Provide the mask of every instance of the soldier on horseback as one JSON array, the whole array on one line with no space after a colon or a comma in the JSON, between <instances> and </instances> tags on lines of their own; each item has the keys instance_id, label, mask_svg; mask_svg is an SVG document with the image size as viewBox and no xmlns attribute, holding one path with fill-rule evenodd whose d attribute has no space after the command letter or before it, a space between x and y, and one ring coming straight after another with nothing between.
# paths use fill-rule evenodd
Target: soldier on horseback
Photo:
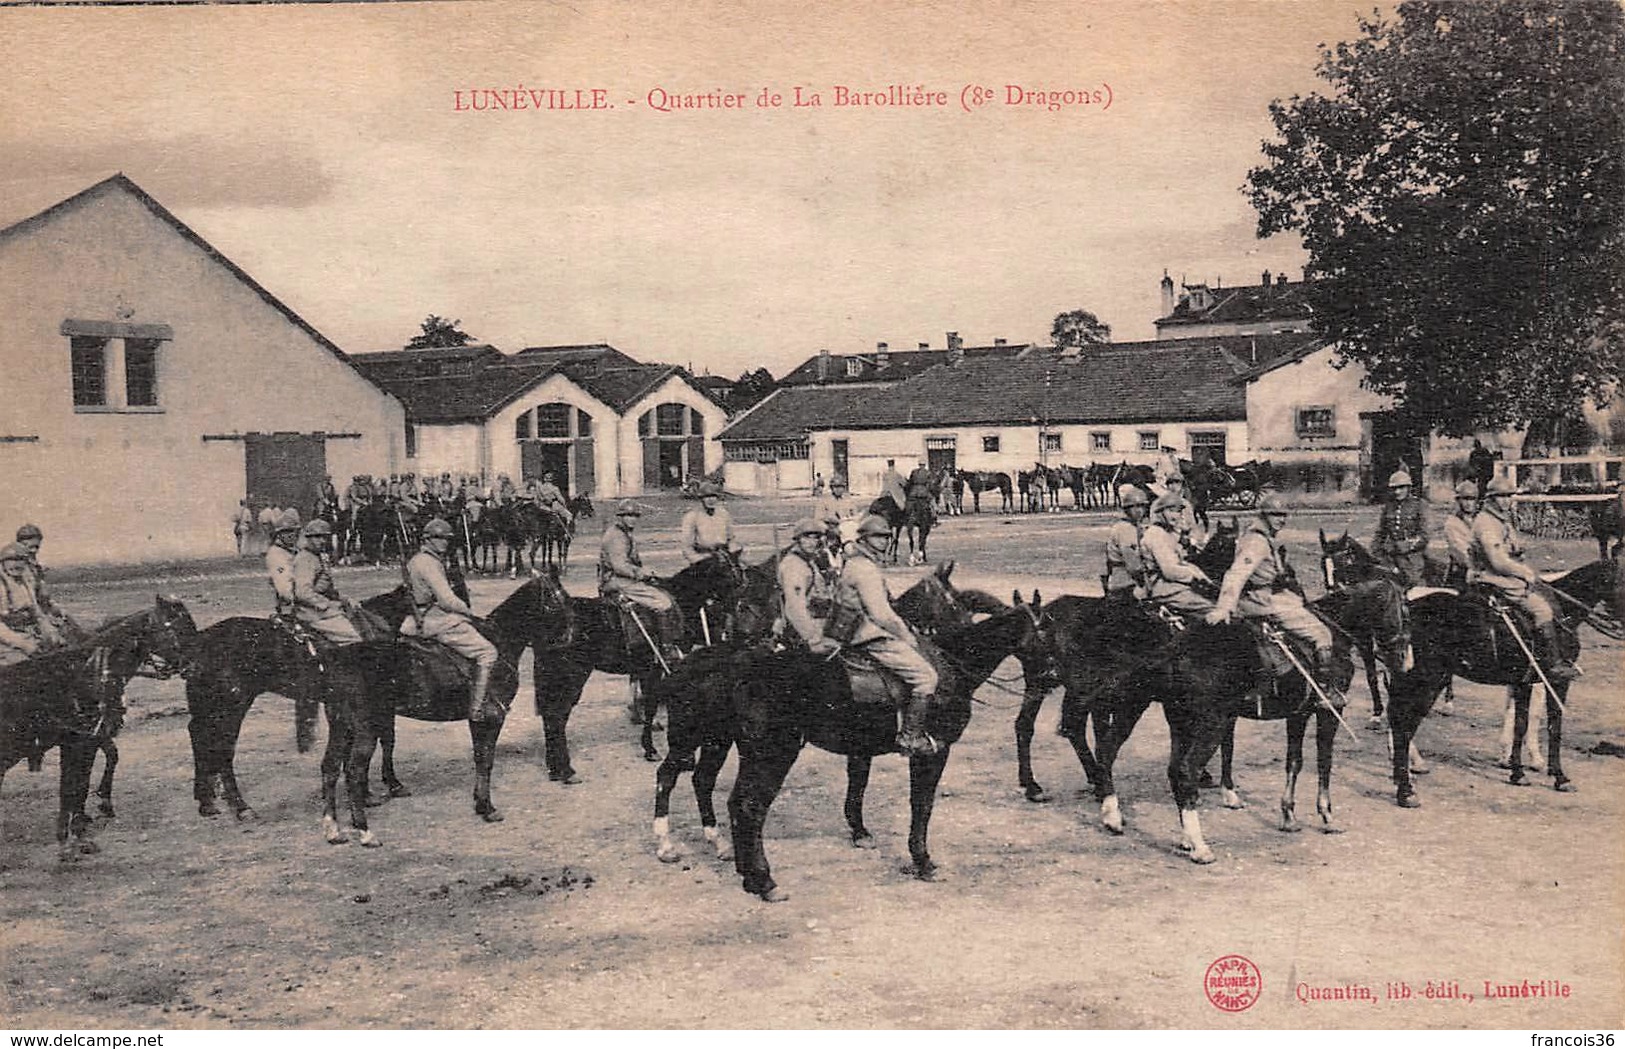
<instances>
[{"instance_id":1,"label":"soldier on horseback","mask_svg":"<svg viewBox=\"0 0 1625 1049\"><path fill-rule=\"evenodd\" d=\"M1151 520L1141 535L1140 548L1149 600L1155 605L1186 615L1205 615L1213 611L1216 603L1194 587L1218 588L1203 570L1186 559L1187 548L1181 541L1180 531L1186 506L1182 497L1173 489L1158 497L1151 507Z\"/></svg>"},{"instance_id":2,"label":"soldier on horseback","mask_svg":"<svg viewBox=\"0 0 1625 1049\"><path fill-rule=\"evenodd\" d=\"M1425 563L1424 552L1428 544L1427 527L1424 503L1420 499L1412 498L1412 480L1407 470L1399 469L1392 474L1387 483L1392 497L1383 506L1373 544L1376 553L1397 570L1405 587L1413 587L1424 583Z\"/></svg>"},{"instance_id":3,"label":"soldier on horseback","mask_svg":"<svg viewBox=\"0 0 1625 1049\"><path fill-rule=\"evenodd\" d=\"M1114 523L1108 534L1105 545L1106 571L1102 578L1106 597L1111 599L1132 600L1143 583L1145 569L1142 563L1141 542L1149 499L1141 489L1125 484L1119 491L1124 518Z\"/></svg>"},{"instance_id":4,"label":"soldier on horseback","mask_svg":"<svg viewBox=\"0 0 1625 1049\"><path fill-rule=\"evenodd\" d=\"M41 649L63 645L66 640L51 618L41 611L27 548L22 543L14 542L0 548L0 666L7 666L23 661Z\"/></svg>"},{"instance_id":5,"label":"soldier on horseback","mask_svg":"<svg viewBox=\"0 0 1625 1049\"><path fill-rule=\"evenodd\" d=\"M404 636L415 636L437 641L451 650L474 661L475 675L471 686L468 717L471 722L481 720L487 691L498 654L495 646L474 625L478 617L454 592L447 576L445 561L453 536L452 526L442 518L434 518L424 527L420 550L405 566L406 582L413 605L412 615L402 622L400 633Z\"/></svg>"},{"instance_id":6,"label":"soldier on horseback","mask_svg":"<svg viewBox=\"0 0 1625 1049\"><path fill-rule=\"evenodd\" d=\"M350 602L341 598L332 579L327 550L332 528L326 520L318 518L305 525L300 534L300 548L293 561L292 582L294 605L296 618L331 643L341 645L358 643L364 639L350 617L353 612Z\"/></svg>"},{"instance_id":7,"label":"soldier on horseback","mask_svg":"<svg viewBox=\"0 0 1625 1049\"><path fill-rule=\"evenodd\" d=\"M535 489L534 498L535 504L544 511L550 513L567 529L571 522L571 514L561 491L555 482L555 475L551 470L543 473L540 485Z\"/></svg>"},{"instance_id":8,"label":"soldier on horseback","mask_svg":"<svg viewBox=\"0 0 1625 1049\"><path fill-rule=\"evenodd\" d=\"M617 507L615 524L605 531L601 545L598 567L599 590L602 596L620 599L652 612L654 623L654 640L659 643L668 662L680 656L677 645L683 634L683 625L674 600L666 591L654 585L655 574L645 569L636 548L633 532L641 511L633 500L622 500Z\"/></svg>"},{"instance_id":9,"label":"soldier on horseback","mask_svg":"<svg viewBox=\"0 0 1625 1049\"><path fill-rule=\"evenodd\" d=\"M46 584L46 569L39 561L39 552L44 540L43 532L37 525L26 523L18 528L14 539L28 552L28 567L36 600L41 613L64 638L71 639L86 633L69 614L56 605L52 594Z\"/></svg>"},{"instance_id":10,"label":"soldier on horseback","mask_svg":"<svg viewBox=\"0 0 1625 1049\"><path fill-rule=\"evenodd\" d=\"M1238 537L1233 565L1225 574L1216 606L1204 619L1209 624L1228 622L1236 613L1245 619L1262 619L1313 648L1315 684L1335 704L1339 701L1332 680L1333 639L1328 625L1306 605L1294 572L1290 569L1279 533L1289 513L1282 495L1271 491L1260 497L1256 518Z\"/></svg>"},{"instance_id":11,"label":"soldier on horseback","mask_svg":"<svg viewBox=\"0 0 1625 1049\"><path fill-rule=\"evenodd\" d=\"M1445 518L1443 527L1449 558L1446 585L1463 592L1473 579L1472 567L1473 523L1478 511L1479 492L1477 482L1470 479L1458 483L1455 489L1456 510Z\"/></svg>"},{"instance_id":12,"label":"soldier on horseback","mask_svg":"<svg viewBox=\"0 0 1625 1049\"><path fill-rule=\"evenodd\" d=\"M680 525L680 539L681 551L686 562L692 564L713 556L723 556L736 559L743 552L735 537L733 523L729 511L719 505L721 491L713 481L705 480L698 485L700 507L686 512Z\"/></svg>"},{"instance_id":13,"label":"soldier on horseback","mask_svg":"<svg viewBox=\"0 0 1625 1049\"><path fill-rule=\"evenodd\" d=\"M1550 679L1569 680L1577 676L1578 670L1562 656L1557 635L1552 601L1546 596L1547 587L1535 569L1524 563L1522 541L1512 520L1512 496L1518 489L1510 476L1501 475L1488 483L1484 506L1473 521L1471 554L1474 582L1493 588L1497 595L1527 612L1535 624L1536 654Z\"/></svg>"},{"instance_id":14,"label":"soldier on horseback","mask_svg":"<svg viewBox=\"0 0 1625 1049\"><path fill-rule=\"evenodd\" d=\"M859 524L857 540L837 582L831 619L826 631L832 639L865 652L878 664L894 672L911 690L902 715L902 726L896 741L900 751L914 758L936 754L936 744L923 729L938 682L937 672L921 651L915 634L890 605L880 563L890 539L891 529L883 517L871 514Z\"/></svg>"},{"instance_id":15,"label":"soldier on horseback","mask_svg":"<svg viewBox=\"0 0 1625 1049\"><path fill-rule=\"evenodd\" d=\"M896 468L895 460L888 458L886 470L881 481L881 494L890 498L898 511L903 511L906 507L906 485L903 478Z\"/></svg>"},{"instance_id":16,"label":"soldier on horseback","mask_svg":"<svg viewBox=\"0 0 1625 1049\"><path fill-rule=\"evenodd\" d=\"M272 528L272 543L265 554L265 563L269 581L274 593L276 615L283 616L291 615L295 609L295 596L293 586L294 565L300 540L301 524L297 510L289 509L278 516Z\"/></svg>"},{"instance_id":17,"label":"soldier on horseback","mask_svg":"<svg viewBox=\"0 0 1625 1049\"><path fill-rule=\"evenodd\" d=\"M315 506L313 510L313 517L323 517L333 520L337 519L340 507L340 498L331 476L325 476L318 489Z\"/></svg>"},{"instance_id":18,"label":"soldier on horseback","mask_svg":"<svg viewBox=\"0 0 1625 1049\"><path fill-rule=\"evenodd\" d=\"M1185 478L1177 468L1166 474L1163 480L1164 494L1173 496L1179 499L1180 506L1177 515L1177 537L1180 543L1187 551L1200 550L1207 540L1198 541L1196 535L1197 524L1193 508L1185 493Z\"/></svg>"},{"instance_id":19,"label":"soldier on horseback","mask_svg":"<svg viewBox=\"0 0 1625 1049\"><path fill-rule=\"evenodd\" d=\"M827 655L839 650L841 645L825 636L824 627L832 605L832 586L820 563L826 527L823 522L810 518L796 523L790 549L780 559L777 571L778 581L783 597L783 617L793 633L789 640L800 640L814 655Z\"/></svg>"}]
</instances>

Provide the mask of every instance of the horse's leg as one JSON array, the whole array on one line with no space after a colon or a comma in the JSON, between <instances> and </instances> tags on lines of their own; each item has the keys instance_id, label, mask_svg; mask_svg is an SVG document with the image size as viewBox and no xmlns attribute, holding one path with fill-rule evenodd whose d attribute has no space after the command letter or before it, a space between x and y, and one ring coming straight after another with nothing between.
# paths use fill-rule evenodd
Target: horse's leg
<instances>
[{"instance_id":1,"label":"horse's leg","mask_svg":"<svg viewBox=\"0 0 1625 1049\"><path fill-rule=\"evenodd\" d=\"M1330 790L1336 735L1339 725L1337 719L1330 711L1318 708L1315 714L1317 753L1317 792L1316 811L1321 820L1320 829L1327 834L1340 833L1342 828L1334 823Z\"/></svg>"},{"instance_id":2,"label":"horse's leg","mask_svg":"<svg viewBox=\"0 0 1625 1049\"><path fill-rule=\"evenodd\" d=\"M370 829L366 808L367 781L371 758L380 733L370 716L364 714L354 726L347 755L344 759L344 770L350 805L352 828L359 832L361 844L368 847L376 847L382 844Z\"/></svg>"},{"instance_id":3,"label":"horse's leg","mask_svg":"<svg viewBox=\"0 0 1625 1049\"><path fill-rule=\"evenodd\" d=\"M505 718L500 716L469 723L475 769L474 810L487 823L502 822L504 818L491 801L491 777L498 740Z\"/></svg>"},{"instance_id":4,"label":"horse's leg","mask_svg":"<svg viewBox=\"0 0 1625 1049\"><path fill-rule=\"evenodd\" d=\"M116 815L113 804L113 792L114 774L119 758L118 749L113 739L107 738L100 741L100 749L104 756L104 771L97 789L99 815L105 819L113 819Z\"/></svg>"},{"instance_id":5,"label":"horse's leg","mask_svg":"<svg viewBox=\"0 0 1625 1049\"><path fill-rule=\"evenodd\" d=\"M638 717L641 721L640 743L645 761L654 762L661 760L660 755L653 742L653 732L655 728L660 700L657 690L648 687L646 683L640 683L634 698Z\"/></svg>"},{"instance_id":6,"label":"horse's leg","mask_svg":"<svg viewBox=\"0 0 1625 1049\"><path fill-rule=\"evenodd\" d=\"M699 758L691 780L701 818L703 835L713 848L718 860L725 861L732 859L732 845L720 836L714 801L715 784L731 749L731 744L710 744L702 745Z\"/></svg>"},{"instance_id":7,"label":"horse's leg","mask_svg":"<svg viewBox=\"0 0 1625 1049\"><path fill-rule=\"evenodd\" d=\"M386 728L380 733L381 755L381 776L388 792L388 797L395 798L411 796L412 792L397 776L394 761L396 734L394 718L391 717Z\"/></svg>"},{"instance_id":8,"label":"horse's leg","mask_svg":"<svg viewBox=\"0 0 1625 1049\"><path fill-rule=\"evenodd\" d=\"M1374 646L1364 643L1358 646L1363 665L1371 702L1371 712L1367 728L1380 729L1386 727L1384 719L1384 706L1378 673Z\"/></svg>"},{"instance_id":9,"label":"horse's leg","mask_svg":"<svg viewBox=\"0 0 1625 1049\"><path fill-rule=\"evenodd\" d=\"M876 847L872 833L867 829L863 816L864 802L873 760L869 756L849 755L847 759L847 785L844 807L844 813L853 846L866 850Z\"/></svg>"},{"instance_id":10,"label":"horse's leg","mask_svg":"<svg viewBox=\"0 0 1625 1049\"><path fill-rule=\"evenodd\" d=\"M234 775L234 756L243 721L247 711L244 707L219 719L215 771L219 779L221 792L224 799L238 820L247 820L255 818L255 814L243 797Z\"/></svg>"},{"instance_id":11,"label":"horse's leg","mask_svg":"<svg viewBox=\"0 0 1625 1049\"><path fill-rule=\"evenodd\" d=\"M1164 713L1170 733L1169 785L1176 803L1182 838L1180 848L1188 853L1192 861L1199 864L1211 864L1216 859L1203 834L1198 809L1200 790L1197 783L1198 772L1211 757L1223 733L1227 719L1206 710L1179 709L1164 702Z\"/></svg>"},{"instance_id":12,"label":"horse's leg","mask_svg":"<svg viewBox=\"0 0 1625 1049\"><path fill-rule=\"evenodd\" d=\"M197 802L199 814L205 817L213 817L219 815L214 779L214 756L216 749L212 741L216 732L218 719L208 715L193 713L188 722L188 728L194 760L194 798Z\"/></svg>"},{"instance_id":13,"label":"horse's leg","mask_svg":"<svg viewBox=\"0 0 1625 1049\"><path fill-rule=\"evenodd\" d=\"M1230 717L1221 744L1221 785L1223 804L1227 809L1242 809L1246 807L1235 786L1233 771L1237 718Z\"/></svg>"},{"instance_id":14,"label":"horse's leg","mask_svg":"<svg viewBox=\"0 0 1625 1049\"><path fill-rule=\"evenodd\" d=\"M939 784L952 747L945 745L937 753L926 756L910 756L910 805L911 817L909 839L910 862L902 871L922 881L934 881L939 871L929 855L927 839L930 821Z\"/></svg>"},{"instance_id":15,"label":"horse's leg","mask_svg":"<svg viewBox=\"0 0 1625 1049\"><path fill-rule=\"evenodd\" d=\"M1031 746L1035 731L1036 719L1042 707L1045 697L1044 691L1028 687L1014 725L1018 765L1018 781L1028 801L1038 803L1048 802L1050 798L1034 777L1031 760Z\"/></svg>"},{"instance_id":16,"label":"horse's leg","mask_svg":"<svg viewBox=\"0 0 1625 1049\"><path fill-rule=\"evenodd\" d=\"M96 747L95 740L86 741L75 737L66 737L59 747L60 766L59 781L59 809L57 825L57 837L60 860L73 860L76 854L95 854L100 848L89 838L88 820L84 812Z\"/></svg>"},{"instance_id":17,"label":"horse's leg","mask_svg":"<svg viewBox=\"0 0 1625 1049\"><path fill-rule=\"evenodd\" d=\"M773 879L763 843L763 830L766 817L801 749L800 735L778 731L776 739L768 739L740 749L739 769L728 802L736 870L741 876L744 890L769 902L779 902L788 898Z\"/></svg>"},{"instance_id":18,"label":"horse's leg","mask_svg":"<svg viewBox=\"0 0 1625 1049\"><path fill-rule=\"evenodd\" d=\"M1546 698L1547 710L1547 733L1548 737L1547 758L1547 766L1553 779L1554 790L1565 793L1574 792L1578 789L1565 773L1561 764L1562 723L1564 712L1560 703L1567 696L1548 693ZM1567 688L1566 683L1557 685L1561 692L1566 693Z\"/></svg>"},{"instance_id":19,"label":"horse's leg","mask_svg":"<svg viewBox=\"0 0 1625 1049\"><path fill-rule=\"evenodd\" d=\"M1287 746L1284 789L1280 801L1281 822L1280 829L1285 832L1299 832L1302 828L1295 816L1295 796L1297 781L1303 766L1303 743L1308 721L1308 714L1296 713L1287 718L1285 726Z\"/></svg>"},{"instance_id":20,"label":"horse's leg","mask_svg":"<svg viewBox=\"0 0 1625 1049\"><path fill-rule=\"evenodd\" d=\"M1529 710L1532 689L1529 683L1519 683L1509 687L1514 705L1514 721L1512 746L1509 764L1510 772L1508 783L1522 787L1529 782L1523 772L1523 756L1527 741ZM1548 729L1548 737L1551 733L1550 723Z\"/></svg>"},{"instance_id":21,"label":"horse's leg","mask_svg":"<svg viewBox=\"0 0 1625 1049\"><path fill-rule=\"evenodd\" d=\"M1149 699L1120 706L1109 708L1104 719L1097 712L1094 717L1097 758L1102 780L1095 789L1100 802L1102 824L1110 833L1122 834L1124 822L1115 788L1113 770L1117 753L1149 706ZM1084 750L1079 750L1079 757L1083 758Z\"/></svg>"},{"instance_id":22,"label":"horse's leg","mask_svg":"<svg viewBox=\"0 0 1625 1049\"><path fill-rule=\"evenodd\" d=\"M670 749L656 771L656 788L653 829L657 844L656 856L662 863L676 862L684 854L671 838L669 816L670 796L683 769L685 755L679 755L676 750Z\"/></svg>"},{"instance_id":23,"label":"horse's leg","mask_svg":"<svg viewBox=\"0 0 1625 1049\"><path fill-rule=\"evenodd\" d=\"M1409 758L1411 745L1419 726L1439 691L1451 679L1447 672L1443 677L1418 671L1391 680L1387 713L1391 737L1393 780L1396 786L1396 802L1400 807L1413 808L1421 806L1415 794Z\"/></svg>"}]
</instances>

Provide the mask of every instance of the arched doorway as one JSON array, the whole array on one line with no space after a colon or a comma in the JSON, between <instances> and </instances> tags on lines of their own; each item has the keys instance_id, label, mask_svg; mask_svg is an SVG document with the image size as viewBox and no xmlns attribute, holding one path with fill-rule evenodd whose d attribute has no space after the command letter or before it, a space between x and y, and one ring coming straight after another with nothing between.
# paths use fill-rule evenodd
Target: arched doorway
<instances>
[{"instance_id":1,"label":"arched doorway","mask_svg":"<svg viewBox=\"0 0 1625 1049\"><path fill-rule=\"evenodd\" d=\"M521 485L531 480L539 480L549 471L567 498L577 495L596 496L593 418L588 412L565 402L547 402L522 412L515 420L515 439L520 449Z\"/></svg>"},{"instance_id":2,"label":"arched doorway","mask_svg":"<svg viewBox=\"0 0 1625 1049\"><path fill-rule=\"evenodd\" d=\"M648 489L677 488L687 479L697 479L705 475L705 422L700 413L684 404L669 402L656 405L638 418L638 432L643 452L643 488Z\"/></svg>"}]
</instances>

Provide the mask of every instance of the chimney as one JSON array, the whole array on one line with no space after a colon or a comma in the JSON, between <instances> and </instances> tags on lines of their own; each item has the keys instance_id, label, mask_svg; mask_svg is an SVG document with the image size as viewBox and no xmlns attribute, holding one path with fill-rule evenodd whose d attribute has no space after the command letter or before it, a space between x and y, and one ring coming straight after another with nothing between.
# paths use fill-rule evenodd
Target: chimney
<instances>
[{"instance_id":1,"label":"chimney","mask_svg":"<svg viewBox=\"0 0 1625 1049\"><path fill-rule=\"evenodd\" d=\"M1166 268L1160 284L1161 296L1161 316L1165 317L1170 315L1176 310L1175 286Z\"/></svg>"},{"instance_id":2,"label":"chimney","mask_svg":"<svg viewBox=\"0 0 1625 1049\"><path fill-rule=\"evenodd\" d=\"M876 364L877 370L883 370L889 367L890 360L889 355L889 347L887 342L881 341L876 343Z\"/></svg>"},{"instance_id":3,"label":"chimney","mask_svg":"<svg viewBox=\"0 0 1625 1049\"><path fill-rule=\"evenodd\" d=\"M1263 271L1261 282L1262 286L1267 290L1271 285L1272 281L1270 272L1267 269Z\"/></svg>"},{"instance_id":4,"label":"chimney","mask_svg":"<svg viewBox=\"0 0 1625 1049\"><path fill-rule=\"evenodd\" d=\"M1287 275L1283 272L1279 272L1276 276L1276 283L1278 287L1288 283Z\"/></svg>"},{"instance_id":5,"label":"chimney","mask_svg":"<svg viewBox=\"0 0 1625 1049\"><path fill-rule=\"evenodd\" d=\"M964 361L964 348L963 341L957 332L946 332L946 339L950 366L957 366Z\"/></svg>"},{"instance_id":6,"label":"chimney","mask_svg":"<svg viewBox=\"0 0 1625 1049\"><path fill-rule=\"evenodd\" d=\"M827 348L820 348L816 369L816 376L818 383L827 382L829 378L831 360L829 352Z\"/></svg>"},{"instance_id":7,"label":"chimney","mask_svg":"<svg viewBox=\"0 0 1625 1049\"><path fill-rule=\"evenodd\" d=\"M917 349L920 351L925 351L929 350L930 346L929 342L919 342L917 345Z\"/></svg>"},{"instance_id":8,"label":"chimney","mask_svg":"<svg viewBox=\"0 0 1625 1049\"><path fill-rule=\"evenodd\" d=\"M1007 345L1007 339L1005 338L995 337L992 344L996 347L1002 347Z\"/></svg>"}]
</instances>

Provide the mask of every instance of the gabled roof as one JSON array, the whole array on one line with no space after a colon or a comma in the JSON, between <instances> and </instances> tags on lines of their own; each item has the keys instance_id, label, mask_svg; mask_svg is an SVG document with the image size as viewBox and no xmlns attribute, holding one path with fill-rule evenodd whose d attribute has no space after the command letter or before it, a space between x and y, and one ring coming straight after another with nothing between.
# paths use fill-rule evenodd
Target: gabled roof
<instances>
[{"instance_id":1,"label":"gabled roof","mask_svg":"<svg viewBox=\"0 0 1625 1049\"><path fill-rule=\"evenodd\" d=\"M593 344L576 344L548 345L527 347L512 355L515 360L541 361L546 360L560 363L595 362L604 368L637 367L642 363L606 343Z\"/></svg>"},{"instance_id":2,"label":"gabled roof","mask_svg":"<svg viewBox=\"0 0 1625 1049\"><path fill-rule=\"evenodd\" d=\"M366 376L348 355L189 226L169 211L131 179L119 172L31 216L0 230L0 243L40 228L59 216L95 201L118 189L132 196L162 221L220 265L324 349L341 361Z\"/></svg>"},{"instance_id":3,"label":"gabled roof","mask_svg":"<svg viewBox=\"0 0 1625 1049\"><path fill-rule=\"evenodd\" d=\"M1276 369L1289 364L1300 362L1329 346L1325 340L1318 337L1306 339L1300 335L1291 337L1298 340L1296 344L1263 360L1235 376L1232 381L1240 385L1245 385Z\"/></svg>"},{"instance_id":4,"label":"gabled roof","mask_svg":"<svg viewBox=\"0 0 1625 1049\"><path fill-rule=\"evenodd\" d=\"M362 372L406 403L409 418L418 423L482 422L558 370L550 362L516 367L505 356L489 347L466 347L458 349L491 352L495 359L482 352L463 357L473 366L465 373L437 373L423 369L423 365L435 365L457 360L456 356L435 350L381 353L358 355L355 360Z\"/></svg>"},{"instance_id":5,"label":"gabled roof","mask_svg":"<svg viewBox=\"0 0 1625 1049\"><path fill-rule=\"evenodd\" d=\"M785 375L779 382L782 387L815 384L833 385L891 383L903 381L950 361L950 352L946 349L917 350L887 351L886 367L880 367L879 352L855 354L820 354L809 358ZM1031 353L1037 347L1027 343L1013 344L1000 344L964 347L965 359L990 358L1015 359ZM850 375L847 361L858 361L858 374ZM827 361L825 376L819 377L820 361Z\"/></svg>"},{"instance_id":6,"label":"gabled roof","mask_svg":"<svg viewBox=\"0 0 1625 1049\"><path fill-rule=\"evenodd\" d=\"M1309 320L1313 315L1302 283L1287 283L1284 278L1276 282L1227 288L1209 288L1205 285L1186 286L1189 291L1203 290L1211 301L1207 306L1198 308L1192 295L1183 295L1171 313L1154 321L1158 327L1218 323L1246 323L1285 320Z\"/></svg>"},{"instance_id":7,"label":"gabled roof","mask_svg":"<svg viewBox=\"0 0 1625 1049\"><path fill-rule=\"evenodd\" d=\"M674 365L638 364L631 367L602 369L580 363L563 365L560 370L593 396L614 408L617 413L623 413L646 394L669 378L677 376L687 380L686 372Z\"/></svg>"},{"instance_id":8,"label":"gabled roof","mask_svg":"<svg viewBox=\"0 0 1625 1049\"><path fill-rule=\"evenodd\" d=\"M783 388L721 432L721 440L796 440L812 430L847 430L1124 423L1171 421L1239 421L1245 418L1245 392L1231 380L1246 368L1218 339L1198 339L1107 345L1088 348L1075 357L968 358L957 367L940 366L902 383L882 387L804 386Z\"/></svg>"}]
</instances>

